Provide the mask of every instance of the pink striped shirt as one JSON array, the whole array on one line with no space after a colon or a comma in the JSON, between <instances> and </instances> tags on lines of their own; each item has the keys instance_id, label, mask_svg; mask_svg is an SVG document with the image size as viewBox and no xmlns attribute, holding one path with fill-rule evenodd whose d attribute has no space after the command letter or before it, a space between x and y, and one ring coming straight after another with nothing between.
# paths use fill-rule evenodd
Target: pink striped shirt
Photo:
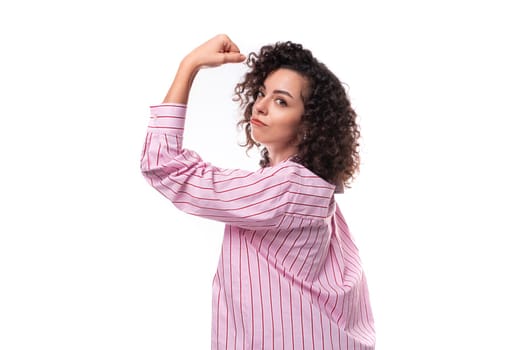
<instances>
[{"instance_id":1,"label":"pink striped shirt","mask_svg":"<svg viewBox=\"0 0 525 350\"><path fill-rule=\"evenodd\" d=\"M262 168L254 172L222 169L205 162L195 152L182 148L186 105L164 104L151 107L151 116L141 161L143 174L152 185L182 211L226 223L220 260L213 282L212 349L352 349L367 350L375 348L375 333L366 280L362 269L358 252L346 223L334 199L334 187L298 163L288 160L272 167Z\"/></svg>"}]
</instances>

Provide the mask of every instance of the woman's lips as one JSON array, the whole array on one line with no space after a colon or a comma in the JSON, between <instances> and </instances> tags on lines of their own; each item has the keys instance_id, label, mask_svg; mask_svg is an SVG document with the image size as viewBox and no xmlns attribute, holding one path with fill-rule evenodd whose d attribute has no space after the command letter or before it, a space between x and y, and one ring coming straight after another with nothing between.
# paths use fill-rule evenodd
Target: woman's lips
<instances>
[{"instance_id":1,"label":"woman's lips","mask_svg":"<svg viewBox=\"0 0 525 350\"><path fill-rule=\"evenodd\" d=\"M256 118L251 118L251 124L257 126L267 126L267 125L258 119Z\"/></svg>"}]
</instances>

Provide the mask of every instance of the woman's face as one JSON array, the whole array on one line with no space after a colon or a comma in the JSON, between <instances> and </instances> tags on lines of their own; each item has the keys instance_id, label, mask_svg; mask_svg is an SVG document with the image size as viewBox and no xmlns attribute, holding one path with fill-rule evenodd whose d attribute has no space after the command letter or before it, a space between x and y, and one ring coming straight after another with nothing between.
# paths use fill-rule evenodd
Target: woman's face
<instances>
[{"instance_id":1,"label":"woman's face","mask_svg":"<svg viewBox=\"0 0 525 350\"><path fill-rule=\"evenodd\" d=\"M268 75L260 89L252 110L251 125L251 135L254 140L263 145L271 152L277 152L282 153L291 152L295 153L298 139L297 134L301 119L304 112L304 100L308 94L309 86L307 79L295 71L283 68L279 68Z\"/></svg>"}]
</instances>

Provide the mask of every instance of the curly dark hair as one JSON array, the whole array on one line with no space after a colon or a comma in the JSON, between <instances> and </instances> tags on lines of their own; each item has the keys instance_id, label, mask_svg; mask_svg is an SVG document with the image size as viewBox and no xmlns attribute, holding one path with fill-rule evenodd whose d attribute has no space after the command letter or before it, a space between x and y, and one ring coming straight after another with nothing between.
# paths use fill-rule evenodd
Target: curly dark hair
<instances>
[{"instance_id":1,"label":"curly dark hair","mask_svg":"<svg viewBox=\"0 0 525 350\"><path fill-rule=\"evenodd\" d=\"M251 128L250 119L252 115L252 110L259 91L265 80L272 72L280 68L286 68L296 71L308 80L310 93L304 102L304 114L301 119L298 135L305 135L299 138L298 153L295 160L331 184L349 187L350 182L354 180L359 168L360 157L358 152L360 132L356 119L356 114L351 106L349 98L343 85L337 77L322 63L313 56L310 50L304 49L302 45L288 41L264 46L260 49L259 53L251 52L248 56L246 63L250 69L246 74L243 81L237 84L234 91L234 100L239 102L244 117L237 124L245 130L246 142L241 146L247 146L247 150L260 146L251 136ZM270 161L267 148L262 148L261 153L262 158L259 164L263 167L268 166Z\"/></svg>"}]
</instances>

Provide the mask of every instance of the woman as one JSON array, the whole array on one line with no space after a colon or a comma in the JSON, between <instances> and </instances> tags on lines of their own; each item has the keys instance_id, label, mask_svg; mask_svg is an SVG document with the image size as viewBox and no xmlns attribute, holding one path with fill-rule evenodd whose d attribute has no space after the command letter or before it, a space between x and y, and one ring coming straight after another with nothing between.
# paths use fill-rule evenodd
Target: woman
<instances>
[{"instance_id":1,"label":"woman","mask_svg":"<svg viewBox=\"0 0 525 350\"><path fill-rule=\"evenodd\" d=\"M255 172L222 169L205 162L194 152L183 148L182 144L186 107L192 83L200 68L243 62L246 58L226 35L218 35L195 49L182 60L175 78L162 104L151 107L151 117L142 158L142 170L149 182L178 208L190 214L221 221L226 224L220 261L213 283L212 349L375 349L375 337L366 281L355 245L333 196L356 175L359 159L357 151L359 133L354 112L339 80L321 63L300 45L288 42L263 47L258 54L251 53L246 61L250 70L243 81L235 87L236 96L244 109L244 116L240 123L246 131L246 147L262 147L261 168Z\"/></svg>"}]
</instances>

